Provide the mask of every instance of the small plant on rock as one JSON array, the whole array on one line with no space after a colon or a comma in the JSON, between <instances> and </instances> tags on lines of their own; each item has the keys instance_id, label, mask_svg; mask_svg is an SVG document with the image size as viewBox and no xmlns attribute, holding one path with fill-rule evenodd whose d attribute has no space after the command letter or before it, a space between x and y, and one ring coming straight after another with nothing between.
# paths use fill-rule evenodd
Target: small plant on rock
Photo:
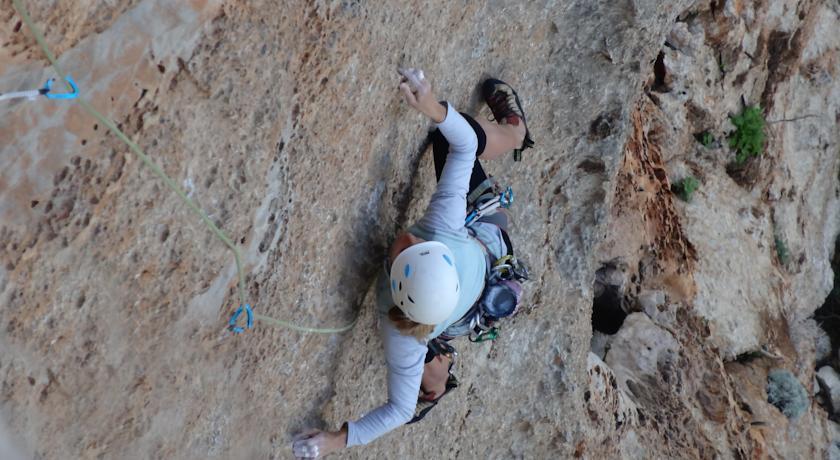
<instances>
[{"instance_id":1,"label":"small plant on rock","mask_svg":"<svg viewBox=\"0 0 840 460\"><path fill-rule=\"evenodd\" d=\"M765 129L766 123L761 108L757 106L747 107L740 115L729 117L736 129L729 137L729 146L736 151L736 164L741 165L749 158L758 156L764 151L765 135Z\"/></svg>"},{"instance_id":2,"label":"small plant on rock","mask_svg":"<svg viewBox=\"0 0 840 460\"><path fill-rule=\"evenodd\" d=\"M713 143L715 139L711 132L707 131L703 131L694 135L695 139L702 145L708 149Z\"/></svg>"},{"instance_id":3,"label":"small plant on rock","mask_svg":"<svg viewBox=\"0 0 840 460\"><path fill-rule=\"evenodd\" d=\"M777 407L784 415L790 419L798 418L810 405L808 394L801 383L790 371L783 369L774 369L768 375L767 389L768 402Z\"/></svg>"},{"instance_id":4,"label":"small plant on rock","mask_svg":"<svg viewBox=\"0 0 840 460\"><path fill-rule=\"evenodd\" d=\"M779 235L775 235L774 239L776 251L779 261L782 265L786 265L789 259L789 251L783 239Z\"/></svg>"},{"instance_id":5,"label":"small plant on rock","mask_svg":"<svg viewBox=\"0 0 840 460\"><path fill-rule=\"evenodd\" d=\"M672 184L671 190L681 199L686 202L691 202L693 193L699 188L700 183L694 176L687 176Z\"/></svg>"}]
</instances>

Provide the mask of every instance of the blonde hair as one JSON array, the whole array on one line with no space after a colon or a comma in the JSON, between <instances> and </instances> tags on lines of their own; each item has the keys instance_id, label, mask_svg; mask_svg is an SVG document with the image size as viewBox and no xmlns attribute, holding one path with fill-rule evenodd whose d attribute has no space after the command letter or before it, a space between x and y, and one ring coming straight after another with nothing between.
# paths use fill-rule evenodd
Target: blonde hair
<instances>
[{"instance_id":1,"label":"blonde hair","mask_svg":"<svg viewBox=\"0 0 840 460\"><path fill-rule=\"evenodd\" d=\"M402 335L412 336L420 340L422 340L429 336L434 330L436 326L418 323L408 318L402 310L395 306L388 311L388 317Z\"/></svg>"}]
</instances>

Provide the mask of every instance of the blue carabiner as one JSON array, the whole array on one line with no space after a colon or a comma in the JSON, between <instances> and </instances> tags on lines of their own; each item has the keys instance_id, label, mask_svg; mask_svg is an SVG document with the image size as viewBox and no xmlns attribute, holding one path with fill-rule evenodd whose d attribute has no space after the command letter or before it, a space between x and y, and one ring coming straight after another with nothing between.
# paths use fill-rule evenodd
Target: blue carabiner
<instances>
[{"instance_id":1,"label":"blue carabiner","mask_svg":"<svg viewBox=\"0 0 840 460\"><path fill-rule=\"evenodd\" d=\"M500 206L504 208L509 208L512 204L514 200L514 195L511 187L507 187L505 191L501 193L500 198Z\"/></svg>"},{"instance_id":2,"label":"blue carabiner","mask_svg":"<svg viewBox=\"0 0 840 460\"><path fill-rule=\"evenodd\" d=\"M70 86L72 88L72 92L66 93L52 93L52 84L55 79L49 79L46 83L44 88L45 92L44 94L47 98L52 99L73 99L78 97L78 88L72 78L68 75L65 80Z\"/></svg>"},{"instance_id":3,"label":"blue carabiner","mask_svg":"<svg viewBox=\"0 0 840 460\"><path fill-rule=\"evenodd\" d=\"M244 307L242 306L239 307L232 316L229 321L229 325L228 329L236 334L241 333L246 329L249 329L253 327L253 312L249 304L245 304ZM239 317L243 312L244 310L247 318L246 323L246 328L241 327L236 325L237 321Z\"/></svg>"},{"instance_id":4,"label":"blue carabiner","mask_svg":"<svg viewBox=\"0 0 840 460\"><path fill-rule=\"evenodd\" d=\"M474 220L478 217L478 212L477 210L473 210L470 214L468 214L465 220L465 226L469 226L472 222Z\"/></svg>"}]
</instances>

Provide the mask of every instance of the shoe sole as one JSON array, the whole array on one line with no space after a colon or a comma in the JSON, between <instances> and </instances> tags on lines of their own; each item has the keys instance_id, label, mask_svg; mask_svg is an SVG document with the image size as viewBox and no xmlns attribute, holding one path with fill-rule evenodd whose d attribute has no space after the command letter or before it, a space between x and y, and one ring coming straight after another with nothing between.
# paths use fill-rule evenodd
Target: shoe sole
<instances>
[{"instance_id":1,"label":"shoe sole","mask_svg":"<svg viewBox=\"0 0 840 460\"><path fill-rule=\"evenodd\" d=\"M522 114L521 118L526 129L526 133L522 144L519 149L514 149L514 161L521 161L521 152L526 149L534 147L534 141L531 139L524 110L524 109L516 91L510 85L503 81L493 78L488 78L482 85L482 95L485 102L489 105L488 101L490 98L496 91L497 86L502 85L508 88L513 95L518 109Z\"/></svg>"}]
</instances>

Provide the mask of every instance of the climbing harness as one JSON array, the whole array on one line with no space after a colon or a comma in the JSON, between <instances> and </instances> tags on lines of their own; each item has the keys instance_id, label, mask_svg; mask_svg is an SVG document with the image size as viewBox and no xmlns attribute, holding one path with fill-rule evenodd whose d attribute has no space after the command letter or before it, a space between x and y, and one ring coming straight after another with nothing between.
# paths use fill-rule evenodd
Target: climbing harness
<instances>
[{"instance_id":1,"label":"climbing harness","mask_svg":"<svg viewBox=\"0 0 840 460\"><path fill-rule=\"evenodd\" d=\"M519 308L522 295L522 283L528 280L530 275L527 266L513 255L512 252L498 257L489 267L485 280L485 287L479 299L461 319L448 327L440 337L446 341L461 336L468 336L471 342L482 342L496 339L501 329L495 325L500 319L515 315ZM486 252L490 254L488 247L477 236L470 226L483 218L482 222L492 222L487 218L502 208L509 208L513 201L513 192L511 187L502 188L491 175L474 189L467 197L468 211L465 224L479 243L484 247Z\"/></svg>"},{"instance_id":2,"label":"climbing harness","mask_svg":"<svg viewBox=\"0 0 840 460\"><path fill-rule=\"evenodd\" d=\"M240 253L235 244L181 188L134 142L127 137L116 125L83 99L78 97L78 89L72 79L62 71L39 29L35 25L20 0L12 0L14 6L31 32L50 63L57 76L73 91L69 93L51 93L52 82L48 82L43 89L35 90L40 95L41 90L46 90L45 95L52 99L76 99L83 109L99 121L130 148L152 172L160 178L164 183L185 205L199 216L201 220L215 236L220 241L233 253L238 275L238 284L239 306L228 322L228 329L235 334L251 328L254 320L261 321L299 331L326 334L340 333L352 329L358 319L358 316L347 325L337 328L314 328L298 326L288 322L261 315L254 314L250 305L246 302L245 289L245 276ZM237 322L243 311L246 313L246 328L237 326ZM23 96L15 97L30 97L31 92L24 92Z\"/></svg>"},{"instance_id":3,"label":"climbing harness","mask_svg":"<svg viewBox=\"0 0 840 460\"><path fill-rule=\"evenodd\" d=\"M505 255L497 260L490 269L485 283L485 287L479 299L461 319L451 325L441 334L442 338L449 340L461 336L467 336L471 342L481 342L496 339L501 329L496 324L500 319L513 316L518 312L521 305L522 291L522 283L528 280L528 270L523 263L511 255Z\"/></svg>"},{"instance_id":4,"label":"climbing harness","mask_svg":"<svg viewBox=\"0 0 840 460\"><path fill-rule=\"evenodd\" d=\"M467 215L465 219L465 226L469 227L473 223L483 217L489 216L497 212L499 208L508 208L513 204L514 196L511 186L503 189L493 176L489 176L476 187L466 198L468 204Z\"/></svg>"},{"instance_id":5,"label":"climbing harness","mask_svg":"<svg viewBox=\"0 0 840 460\"><path fill-rule=\"evenodd\" d=\"M493 265L493 276L502 280L511 280L524 281L528 280L530 275L527 266L511 254L508 254L496 260Z\"/></svg>"},{"instance_id":6,"label":"climbing harness","mask_svg":"<svg viewBox=\"0 0 840 460\"><path fill-rule=\"evenodd\" d=\"M499 194L475 207L467 216L465 220L465 225L468 226L480 218L495 213L500 208L509 208L513 202L513 192L511 187L507 187L504 191Z\"/></svg>"},{"instance_id":7,"label":"climbing harness","mask_svg":"<svg viewBox=\"0 0 840 460\"><path fill-rule=\"evenodd\" d=\"M78 88L71 76L67 75L66 80L71 89L71 92L61 93L56 93L52 91L52 85L55 79L49 79L42 88L34 90L4 93L0 93L0 101L24 98L30 100L34 100L39 96L43 96L49 99L73 99L78 97Z\"/></svg>"}]
</instances>

